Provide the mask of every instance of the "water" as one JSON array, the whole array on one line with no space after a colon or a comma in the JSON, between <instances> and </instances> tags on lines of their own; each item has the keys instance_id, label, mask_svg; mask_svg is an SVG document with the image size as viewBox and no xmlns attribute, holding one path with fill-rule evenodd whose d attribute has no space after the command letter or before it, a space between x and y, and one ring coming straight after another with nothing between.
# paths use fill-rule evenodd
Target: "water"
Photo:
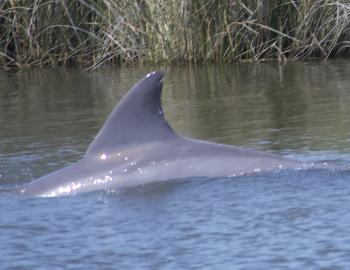
<instances>
[{"instance_id":1,"label":"water","mask_svg":"<svg viewBox=\"0 0 350 270\"><path fill-rule=\"evenodd\" d=\"M209 179L196 179L159 183L111 192L98 192L65 198L35 199L16 198L5 195L0 195L0 261L1 269L190 269L350 269L350 263L350 119L350 64L346 61L333 61L326 63L294 63L283 66L271 64L246 64L164 68L167 72L164 87L164 113L169 121L179 133L189 136L242 146L258 148L307 162L327 162L330 167L323 170L289 171L233 178ZM132 68L118 69L107 68L93 73L83 73L73 69L49 69L14 72L0 71L0 187L6 187L31 181L40 176L73 163L81 157L114 106L132 84L149 72L150 68Z\"/></svg>"}]
</instances>

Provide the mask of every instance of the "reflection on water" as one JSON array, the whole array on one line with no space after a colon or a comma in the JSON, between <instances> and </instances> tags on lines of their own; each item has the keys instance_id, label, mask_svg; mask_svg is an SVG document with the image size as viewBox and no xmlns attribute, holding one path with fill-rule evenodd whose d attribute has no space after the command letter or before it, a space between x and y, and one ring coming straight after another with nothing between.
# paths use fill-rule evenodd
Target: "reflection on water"
<instances>
[{"instance_id":1,"label":"reflection on water","mask_svg":"<svg viewBox=\"0 0 350 270\"><path fill-rule=\"evenodd\" d=\"M32 268L37 269L120 269L137 266L141 269L204 269L208 268L243 269L349 269L350 241L349 170L316 170L300 172L288 172L231 179L211 179L158 184L113 194L87 194L71 198L45 200L16 199L0 195L0 250L0 263L4 269ZM331 61L327 63L291 63L283 66L274 64L243 64L170 67L163 68L166 72L163 100L165 116L178 132L185 135L225 143L258 148L310 162L325 161L350 166L350 61ZM0 71L0 185L11 185L26 182L74 162L81 157L115 105L133 84L154 68L106 68L92 73L63 68L19 71Z\"/></svg>"},{"instance_id":2,"label":"reflection on water","mask_svg":"<svg viewBox=\"0 0 350 270\"><path fill-rule=\"evenodd\" d=\"M350 65L345 62L332 64L306 63L295 63L284 66L273 65L269 64L244 65L197 68L190 73L182 72L182 79L176 85L171 86L173 95L182 99L183 93L178 89L191 89L185 94L188 101L181 102L181 109L176 111L176 117L187 127L180 127L184 132L207 138L209 137L230 143L253 146L260 143L265 143L264 148L280 150L288 148L295 149L317 150L324 149L343 149L343 145L349 137L349 126L350 98L348 84L350 79L348 77ZM191 121L185 121L191 116ZM329 141L330 137L335 141Z\"/></svg>"}]
</instances>

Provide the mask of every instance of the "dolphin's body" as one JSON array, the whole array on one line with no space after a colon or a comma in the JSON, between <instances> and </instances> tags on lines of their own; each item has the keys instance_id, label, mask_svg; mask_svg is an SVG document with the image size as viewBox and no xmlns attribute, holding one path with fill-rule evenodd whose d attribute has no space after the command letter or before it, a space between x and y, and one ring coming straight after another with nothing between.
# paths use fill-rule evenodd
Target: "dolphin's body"
<instances>
[{"instance_id":1,"label":"dolphin's body","mask_svg":"<svg viewBox=\"0 0 350 270\"><path fill-rule=\"evenodd\" d=\"M154 72L149 74L135 85L120 102L113 111L81 160L72 165L42 177L28 184L16 188L14 192L26 196L40 196L45 197L70 195L98 190L113 189L138 185L152 182L195 177L226 177L263 171L275 170L299 166L300 162L292 160L276 155L249 149L186 138L175 133L164 117L161 102L161 97L163 72Z\"/></svg>"}]
</instances>

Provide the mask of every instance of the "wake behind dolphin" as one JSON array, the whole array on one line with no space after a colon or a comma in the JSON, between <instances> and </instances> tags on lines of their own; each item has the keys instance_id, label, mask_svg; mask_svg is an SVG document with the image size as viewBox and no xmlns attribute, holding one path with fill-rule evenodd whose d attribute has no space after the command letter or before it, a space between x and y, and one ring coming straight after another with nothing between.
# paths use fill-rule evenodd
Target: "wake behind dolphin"
<instances>
[{"instance_id":1,"label":"wake behind dolphin","mask_svg":"<svg viewBox=\"0 0 350 270\"><path fill-rule=\"evenodd\" d=\"M295 167L302 163L276 155L254 150L241 148L183 137L175 132L165 119L161 103L161 96L164 72L159 71L148 74L129 90L112 112L88 149L84 157L74 164L42 177L28 184L16 188L11 192L25 196L35 196L48 197L74 195L80 193L101 190L115 189L159 181L197 177L227 177L263 171L267 171Z\"/></svg>"}]
</instances>

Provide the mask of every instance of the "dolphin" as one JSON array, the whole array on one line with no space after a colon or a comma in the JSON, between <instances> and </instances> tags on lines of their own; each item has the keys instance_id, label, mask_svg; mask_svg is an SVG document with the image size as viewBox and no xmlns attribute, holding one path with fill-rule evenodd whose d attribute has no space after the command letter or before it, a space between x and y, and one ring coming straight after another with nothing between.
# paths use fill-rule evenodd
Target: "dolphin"
<instances>
[{"instance_id":1,"label":"dolphin","mask_svg":"<svg viewBox=\"0 0 350 270\"><path fill-rule=\"evenodd\" d=\"M160 71L155 71L148 74L131 88L114 109L89 147L83 158L70 166L59 170L37 179L30 183L14 188L12 192L23 196L48 197L64 196L100 190L110 190L140 185L152 182L199 177L232 177L237 175L250 174L265 171L279 170L299 166L301 162L277 155L256 150L221 144L189 138L177 134L165 119L162 107L161 100L164 72Z\"/></svg>"}]
</instances>

